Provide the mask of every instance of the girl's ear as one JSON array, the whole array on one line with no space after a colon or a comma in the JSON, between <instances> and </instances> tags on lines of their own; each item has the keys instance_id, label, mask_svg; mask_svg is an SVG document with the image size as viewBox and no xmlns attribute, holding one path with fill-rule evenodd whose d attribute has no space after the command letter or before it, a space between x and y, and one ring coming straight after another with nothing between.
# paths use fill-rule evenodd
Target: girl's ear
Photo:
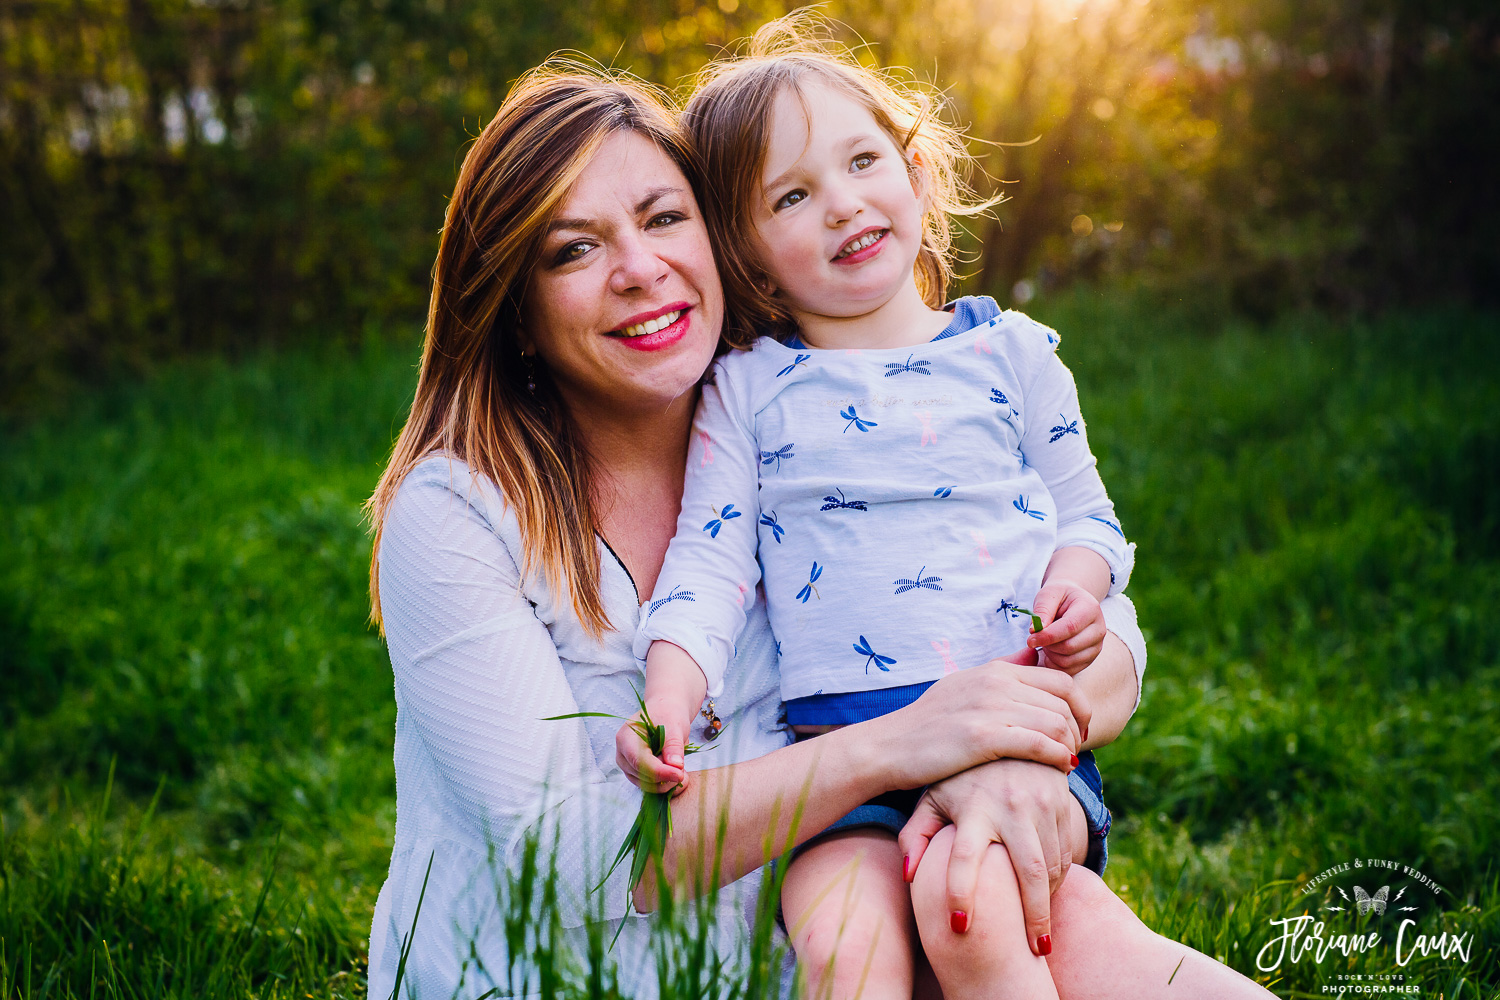
<instances>
[{"instance_id":1,"label":"girl's ear","mask_svg":"<svg viewBox=\"0 0 1500 1000\"><path fill-rule=\"evenodd\" d=\"M919 152L912 151L907 169L914 193L921 204L924 215L929 210L928 197L928 175Z\"/></svg>"}]
</instances>

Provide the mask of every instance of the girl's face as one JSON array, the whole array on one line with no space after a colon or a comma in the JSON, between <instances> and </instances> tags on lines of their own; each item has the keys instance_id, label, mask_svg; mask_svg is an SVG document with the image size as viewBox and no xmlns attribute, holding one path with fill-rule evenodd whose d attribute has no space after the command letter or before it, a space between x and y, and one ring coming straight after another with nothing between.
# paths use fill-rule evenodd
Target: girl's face
<instances>
[{"instance_id":1,"label":"girl's face","mask_svg":"<svg viewBox=\"0 0 1500 1000\"><path fill-rule=\"evenodd\" d=\"M762 195L753 212L757 249L778 295L803 325L813 317L852 318L874 312L909 287L915 294L914 265L921 247L923 212L920 194L901 150L863 105L830 86L815 82L798 93L786 87L775 99L762 181Z\"/></svg>"},{"instance_id":2,"label":"girl's face","mask_svg":"<svg viewBox=\"0 0 1500 1000\"><path fill-rule=\"evenodd\" d=\"M522 320L522 342L545 362L569 407L598 412L660 411L675 400L687 398L712 359L723 319L722 292L706 229L690 185L676 164L648 138L623 130L609 137L567 194L550 224L526 297Z\"/></svg>"}]
</instances>

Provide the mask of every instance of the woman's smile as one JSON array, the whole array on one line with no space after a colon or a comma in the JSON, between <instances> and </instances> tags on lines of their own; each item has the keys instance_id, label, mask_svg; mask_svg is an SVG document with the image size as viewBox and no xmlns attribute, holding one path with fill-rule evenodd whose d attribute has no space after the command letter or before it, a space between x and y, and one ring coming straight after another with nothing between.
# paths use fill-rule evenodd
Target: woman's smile
<instances>
[{"instance_id":1,"label":"woman's smile","mask_svg":"<svg viewBox=\"0 0 1500 1000\"><path fill-rule=\"evenodd\" d=\"M692 321L691 306L684 302L679 302L633 316L609 332L609 336L618 338L624 345L636 350L653 351L672 346L685 336Z\"/></svg>"}]
</instances>

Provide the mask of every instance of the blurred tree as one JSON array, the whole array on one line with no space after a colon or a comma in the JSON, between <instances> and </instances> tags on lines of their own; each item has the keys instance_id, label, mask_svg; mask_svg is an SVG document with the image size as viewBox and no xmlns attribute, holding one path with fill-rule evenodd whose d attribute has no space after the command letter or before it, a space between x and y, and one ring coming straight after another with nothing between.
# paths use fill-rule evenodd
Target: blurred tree
<instances>
[{"instance_id":1,"label":"blurred tree","mask_svg":"<svg viewBox=\"0 0 1500 1000\"><path fill-rule=\"evenodd\" d=\"M584 0L575 4L460 0L0 0L0 398L9 409L37 400L64 378L133 368L173 352L361 336L365 330L420 319L441 214L465 146L519 72L564 48L674 87L724 47L786 8L769 0ZM976 186L1010 197L962 243L971 257L969 285L1021 301L1065 280L1130 273L1157 285L1225 287L1239 307L1263 316L1292 304L1352 307L1453 296L1495 302L1500 278L1494 230L1500 210L1491 176L1500 148L1500 10L1486 0L833 0L825 6L866 58L903 67L944 89L986 172Z\"/></svg>"}]
</instances>

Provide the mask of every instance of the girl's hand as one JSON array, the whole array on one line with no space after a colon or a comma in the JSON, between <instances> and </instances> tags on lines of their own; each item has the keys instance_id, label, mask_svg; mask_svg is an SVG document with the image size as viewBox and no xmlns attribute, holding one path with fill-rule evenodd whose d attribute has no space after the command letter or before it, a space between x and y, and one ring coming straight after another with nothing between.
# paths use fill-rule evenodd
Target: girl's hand
<instances>
[{"instance_id":1,"label":"girl's hand","mask_svg":"<svg viewBox=\"0 0 1500 1000\"><path fill-rule=\"evenodd\" d=\"M680 794L687 789L688 773L683 765L683 749L686 745L691 718L665 704L648 701L646 711L654 722L664 726L667 738L661 759L652 754L648 745L635 728L643 721L642 713L620 727L616 735L617 763L629 781L646 792ZM676 764L667 762L674 759L674 747Z\"/></svg>"},{"instance_id":2,"label":"girl's hand","mask_svg":"<svg viewBox=\"0 0 1500 1000\"><path fill-rule=\"evenodd\" d=\"M706 695L706 679L696 662L680 647L666 641L655 641L648 651L643 701L646 715L666 730L660 758L651 753L649 746L634 729L643 720L641 716L621 727L616 736L617 762L629 780L645 791L679 795L686 789L687 773L684 766L690 725Z\"/></svg>"},{"instance_id":3,"label":"girl's hand","mask_svg":"<svg viewBox=\"0 0 1500 1000\"><path fill-rule=\"evenodd\" d=\"M980 764L1006 757L1045 763L1064 775L1077 765L1076 755L1092 713L1086 696L1070 675L1062 671L1005 660L994 660L973 668L952 673L936 682L914 703L883 717L844 728L844 739L858 739L865 747L860 754L881 762L890 788L918 788ZM1035 656L1030 650L1017 654L1017 658Z\"/></svg>"},{"instance_id":4,"label":"girl's hand","mask_svg":"<svg viewBox=\"0 0 1500 1000\"><path fill-rule=\"evenodd\" d=\"M1044 622L1044 628L1028 637L1028 648L1045 652L1046 665L1074 674L1091 664L1102 648L1106 631L1105 621L1098 599L1081 585L1067 581L1049 583L1038 592L1033 602L1033 612Z\"/></svg>"},{"instance_id":5,"label":"girl's hand","mask_svg":"<svg viewBox=\"0 0 1500 1000\"><path fill-rule=\"evenodd\" d=\"M897 840L904 856L906 879L911 881L931 838L950 822L956 829L946 877L949 913L975 914L975 895L983 857L992 842L1005 844L1018 878L1029 944L1034 954L1045 954L1038 940L1046 934L1050 951L1050 897L1076 859L1074 849L1087 850L1086 825L1081 828L1083 840L1078 842L1082 813L1077 811L1065 775L1056 768L1019 760L1002 760L979 766L928 787Z\"/></svg>"}]
</instances>

